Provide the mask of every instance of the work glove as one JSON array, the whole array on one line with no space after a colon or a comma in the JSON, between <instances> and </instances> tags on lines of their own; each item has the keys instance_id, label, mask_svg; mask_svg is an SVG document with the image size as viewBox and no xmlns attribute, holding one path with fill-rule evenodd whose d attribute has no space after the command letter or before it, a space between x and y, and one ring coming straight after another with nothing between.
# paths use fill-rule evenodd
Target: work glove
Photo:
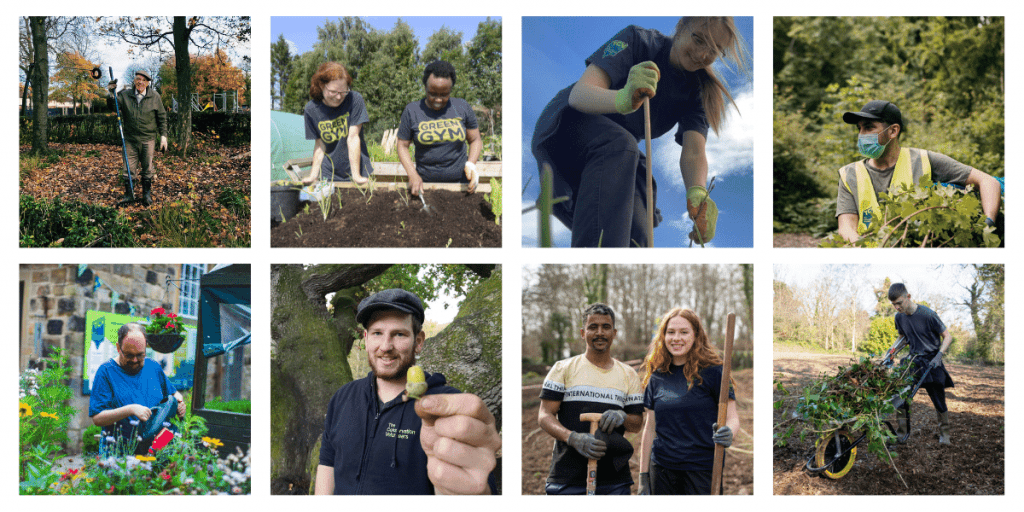
<instances>
[{"instance_id":1,"label":"work glove","mask_svg":"<svg viewBox=\"0 0 1024 512\"><path fill-rule=\"evenodd\" d=\"M717 206L713 200L709 198L707 189L702 186L693 186L687 190L687 206L690 217L694 224L694 230L689 234L690 240L701 244L710 242L714 237L718 214Z\"/></svg>"},{"instance_id":2,"label":"work glove","mask_svg":"<svg viewBox=\"0 0 1024 512\"><path fill-rule=\"evenodd\" d=\"M640 481L637 494L640 495L651 495L651 489L649 472L639 472Z\"/></svg>"},{"instance_id":3,"label":"work glove","mask_svg":"<svg viewBox=\"0 0 1024 512\"><path fill-rule=\"evenodd\" d=\"M464 172L466 177L469 181L468 192L473 193L479 181L479 175L477 171L476 166L474 163L467 161L464 167Z\"/></svg>"},{"instance_id":4,"label":"work glove","mask_svg":"<svg viewBox=\"0 0 1024 512\"><path fill-rule=\"evenodd\" d=\"M160 139L160 150L163 151L167 151L168 145L168 141L166 136L161 136Z\"/></svg>"},{"instance_id":5,"label":"work glove","mask_svg":"<svg viewBox=\"0 0 1024 512\"><path fill-rule=\"evenodd\" d=\"M730 427L726 425L719 428L716 422L713 426L713 442L726 448L730 447L732 443L734 435Z\"/></svg>"},{"instance_id":6,"label":"work glove","mask_svg":"<svg viewBox=\"0 0 1024 512\"><path fill-rule=\"evenodd\" d=\"M617 112L624 115L634 112L642 105L644 96L653 98L656 92L657 84L660 78L660 71L655 63L650 60L631 66L625 87L616 92L615 103Z\"/></svg>"},{"instance_id":7,"label":"work glove","mask_svg":"<svg viewBox=\"0 0 1024 512\"><path fill-rule=\"evenodd\" d=\"M107 86L107 89L113 94L116 90L117 84L117 79L110 81Z\"/></svg>"},{"instance_id":8,"label":"work glove","mask_svg":"<svg viewBox=\"0 0 1024 512\"><path fill-rule=\"evenodd\" d=\"M598 423L599 430L606 433L612 433L617 428L623 425L626 417L626 414L624 410L618 409L620 410L606 410L602 415Z\"/></svg>"},{"instance_id":9,"label":"work glove","mask_svg":"<svg viewBox=\"0 0 1024 512\"><path fill-rule=\"evenodd\" d=\"M607 448L607 444L588 433L584 433L572 432L567 441L570 446L577 450L580 454L589 459L599 459L605 455Z\"/></svg>"},{"instance_id":10,"label":"work glove","mask_svg":"<svg viewBox=\"0 0 1024 512\"><path fill-rule=\"evenodd\" d=\"M936 368L942 364L943 353L940 350L930 361L928 364L928 369L930 370Z\"/></svg>"}]
</instances>

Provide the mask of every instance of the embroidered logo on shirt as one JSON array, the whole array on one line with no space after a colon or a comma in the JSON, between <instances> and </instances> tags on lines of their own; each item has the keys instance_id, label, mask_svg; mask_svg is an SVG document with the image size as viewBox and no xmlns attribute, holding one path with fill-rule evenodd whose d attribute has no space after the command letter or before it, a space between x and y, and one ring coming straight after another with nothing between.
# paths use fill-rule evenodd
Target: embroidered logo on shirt
<instances>
[{"instance_id":1,"label":"embroidered logo on shirt","mask_svg":"<svg viewBox=\"0 0 1024 512\"><path fill-rule=\"evenodd\" d=\"M452 118L424 121L418 124L417 142L422 145L428 145L452 142L466 141L466 132L461 117Z\"/></svg>"},{"instance_id":2,"label":"embroidered logo on shirt","mask_svg":"<svg viewBox=\"0 0 1024 512\"><path fill-rule=\"evenodd\" d=\"M616 55L626 48L627 48L627 44L625 42L618 40L614 40L609 42L605 49L603 54L603 58L607 58L612 57Z\"/></svg>"},{"instance_id":3,"label":"embroidered logo on shirt","mask_svg":"<svg viewBox=\"0 0 1024 512\"><path fill-rule=\"evenodd\" d=\"M416 431L411 429L406 429L398 430L396 424L389 422L387 429L386 427L385 436L388 437L402 439L408 439L412 436L416 435Z\"/></svg>"},{"instance_id":4,"label":"embroidered logo on shirt","mask_svg":"<svg viewBox=\"0 0 1024 512\"><path fill-rule=\"evenodd\" d=\"M346 137L348 132L348 120L350 112L331 120L322 121L318 123L318 128L320 132L320 138L326 143L331 143L336 142Z\"/></svg>"}]
</instances>

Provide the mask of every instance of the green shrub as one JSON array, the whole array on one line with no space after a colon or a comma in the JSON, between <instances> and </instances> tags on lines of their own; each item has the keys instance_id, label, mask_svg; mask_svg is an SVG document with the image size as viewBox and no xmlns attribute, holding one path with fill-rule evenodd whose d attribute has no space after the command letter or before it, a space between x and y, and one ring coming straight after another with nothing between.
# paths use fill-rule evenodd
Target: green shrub
<instances>
[{"instance_id":1,"label":"green shrub","mask_svg":"<svg viewBox=\"0 0 1024 512\"><path fill-rule=\"evenodd\" d=\"M28 195L20 195L19 200L20 223L19 242L20 247L82 247L91 245L105 247L122 247L134 245L134 233L129 220L118 210L104 206L65 200L56 197L52 200L38 199Z\"/></svg>"},{"instance_id":2,"label":"green shrub","mask_svg":"<svg viewBox=\"0 0 1024 512\"><path fill-rule=\"evenodd\" d=\"M858 350L870 354L880 355L885 353L892 345L898 337L898 333L895 326L894 317L889 316L885 317L881 316L875 316L871 321L869 331L866 339L858 346Z\"/></svg>"}]
</instances>

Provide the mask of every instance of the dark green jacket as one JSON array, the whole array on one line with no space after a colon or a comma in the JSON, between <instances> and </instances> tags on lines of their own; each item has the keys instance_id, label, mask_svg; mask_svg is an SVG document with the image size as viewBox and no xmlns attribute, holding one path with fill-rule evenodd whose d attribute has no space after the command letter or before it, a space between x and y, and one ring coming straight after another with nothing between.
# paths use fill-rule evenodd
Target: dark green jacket
<instances>
[{"instance_id":1,"label":"dark green jacket","mask_svg":"<svg viewBox=\"0 0 1024 512\"><path fill-rule=\"evenodd\" d=\"M141 102L136 100L134 86L119 91L117 99L124 126L124 136L128 142L137 143L157 140L157 136L167 136L167 116L159 94L153 87L148 87L146 93ZM108 103L113 103L113 99L108 97Z\"/></svg>"}]
</instances>

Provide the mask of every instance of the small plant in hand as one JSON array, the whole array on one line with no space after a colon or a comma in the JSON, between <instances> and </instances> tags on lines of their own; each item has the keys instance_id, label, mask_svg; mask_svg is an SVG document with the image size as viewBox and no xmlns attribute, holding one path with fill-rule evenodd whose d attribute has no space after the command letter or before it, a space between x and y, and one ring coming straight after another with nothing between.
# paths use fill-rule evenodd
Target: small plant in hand
<instances>
[{"instance_id":1,"label":"small plant in hand","mask_svg":"<svg viewBox=\"0 0 1024 512\"><path fill-rule=\"evenodd\" d=\"M786 446L796 433L802 443L809 434L814 439L831 438L834 433L841 430L862 432L866 434L867 448L878 457L891 463L895 455L889 452L886 445L895 441L895 436L885 424L885 420L893 417L895 410L891 400L898 396L905 399L914 377L911 363L900 364L889 370L866 357L861 357L859 361L848 367L840 367L834 376L823 375L802 388L799 394L793 397L781 382L776 381L776 387L783 397L773 403L775 408L791 411L791 415L776 425L773 433L775 446Z\"/></svg>"},{"instance_id":2,"label":"small plant in hand","mask_svg":"<svg viewBox=\"0 0 1024 512\"><path fill-rule=\"evenodd\" d=\"M868 230L854 243L847 242L837 233L833 233L820 242L819 247L998 247L1001 239L995 233L995 228L987 226L980 200L972 191L973 186L963 190L952 187L934 186L930 180L922 178L919 184L911 188L903 187L893 194L885 193L879 195L880 214L871 223Z\"/></svg>"},{"instance_id":3,"label":"small plant in hand","mask_svg":"<svg viewBox=\"0 0 1024 512\"><path fill-rule=\"evenodd\" d=\"M146 333L155 335L166 334L177 334L182 335L185 330L181 317L172 312L168 312L163 308L158 307L151 310L150 319L150 323L146 328Z\"/></svg>"}]
</instances>

